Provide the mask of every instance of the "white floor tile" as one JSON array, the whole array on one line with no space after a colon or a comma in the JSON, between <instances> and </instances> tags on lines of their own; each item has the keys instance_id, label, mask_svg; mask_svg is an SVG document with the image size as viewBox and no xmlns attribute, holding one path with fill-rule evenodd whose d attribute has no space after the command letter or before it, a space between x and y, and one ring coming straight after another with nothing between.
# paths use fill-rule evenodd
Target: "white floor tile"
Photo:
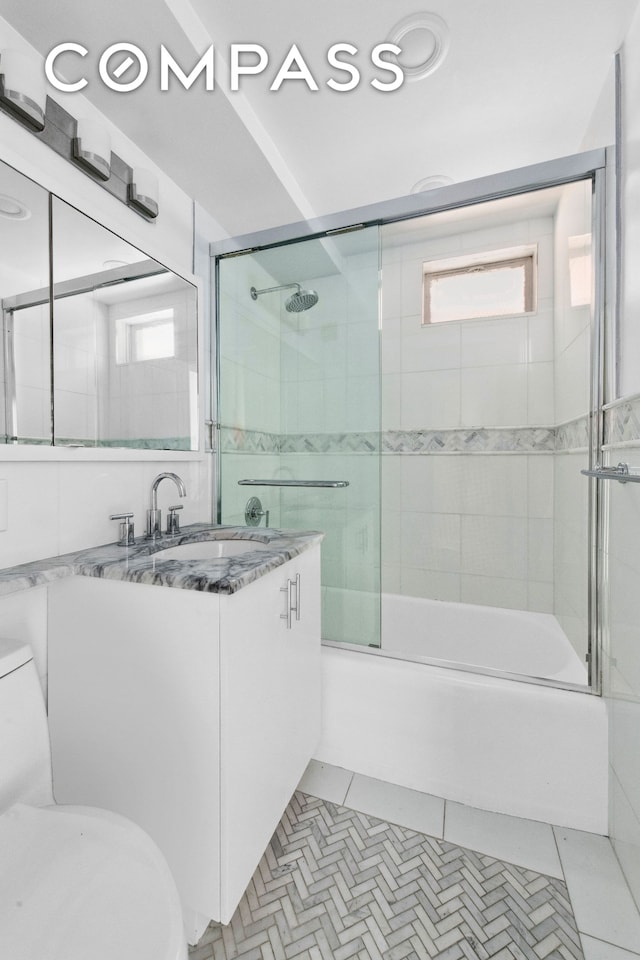
<instances>
[{"instance_id":1,"label":"white floor tile","mask_svg":"<svg viewBox=\"0 0 640 960\"><path fill-rule=\"evenodd\" d=\"M318 761L311 760L298 786L299 790L307 794L333 803L344 804L346 795L353 776L352 771Z\"/></svg>"},{"instance_id":2,"label":"white floor tile","mask_svg":"<svg viewBox=\"0 0 640 960\"><path fill-rule=\"evenodd\" d=\"M444 800L421 792L383 781L361 775L355 773L345 801L345 806L401 826L438 838L442 838L444 810Z\"/></svg>"},{"instance_id":3,"label":"white floor tile","mask_svg":"<svg viewBox=\"0 0 640 960\"><path fill-rule=\"evenodd\" d=\"M582 936L582 943L584 955L584 960L637 960L640 954L630 952L602 941L590 937Z\"/></svg>"},{"instance_id":4,"label":"white floor tile","mask_svg":"<svg viewBox=\"0 0 640 960\"><path fill-rule=\"evenodd\" d=\"M482 810L461 804L447 801L446 806L444 840L559 879L563 876L552 827L544 823Z\"/></svg>"},{"instance_id":5,"label":"white floor tile","mask_svg":"<svg viewBox=\"0 0 640 960\"><path fill-rule=\"evenodd\" d=\"M640 917L608 838L579 831L555 827L555 832L561 861L579 931L589 937L635 952L640 944Z\"/></svg>"}]
</instances>

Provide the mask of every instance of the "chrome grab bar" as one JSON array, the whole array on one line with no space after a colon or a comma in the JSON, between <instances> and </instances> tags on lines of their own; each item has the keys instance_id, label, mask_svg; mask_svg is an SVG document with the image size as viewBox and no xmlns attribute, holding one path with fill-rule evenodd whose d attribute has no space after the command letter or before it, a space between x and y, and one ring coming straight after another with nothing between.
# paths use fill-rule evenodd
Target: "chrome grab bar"
<instances>
[{"instance_id":1,"label":"chrome grab bar","mask_svg":"<svg viewBox=\"0 0 640 960\"><path fill-rule=\"evenodd\" d=\"M292 480L270 479L245 479L238 481L238 485L259 486L298 487L337 488L343 488L349 486L349 481L341 480L337 481L321 480Z\"/></svg>"},{"instance_id":2,"label":"chrome grab bar","mask_svg":"<svg viewBox=\"0 0 640 960\"><path fill-rule=\"evenodd\" d=\"M587 476L605 480L616 480L621 483L632 482L640 482L640 473L630 473L628 464L624 462L620 462L614 467L604 467L597 463L593 470L581 470L581 474Z\"/></svg>"}]
</instances>

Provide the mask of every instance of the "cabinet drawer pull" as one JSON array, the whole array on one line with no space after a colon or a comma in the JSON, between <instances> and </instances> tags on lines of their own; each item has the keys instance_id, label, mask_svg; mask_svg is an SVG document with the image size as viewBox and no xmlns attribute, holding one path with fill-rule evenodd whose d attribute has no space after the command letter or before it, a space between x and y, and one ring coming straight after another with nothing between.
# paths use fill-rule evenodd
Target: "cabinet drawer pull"
<instances>
[{"instance_id":1,"label":"cabinet drawer pull","mask_svg":"<svg viewBox=\"0 0 640 960\"><path fill-rule=\"evenodd\" d=\"M296 575L295 581L290 578L287 581L287 585L281 588L280 591L286 594L286 609L285 613L280 614L280 618L287 621L287 629L291 629L292 625L292 615L295 611L295 617L298 622L300 619L300 573ZM294 591L295 593L295 603L294 600Z\"/></svg>"},{"instance_id":2,"label":"cabinet drawer pull","mask_svg":"<svg viewBox=\"0 0 640 960\"><path fill-rule=\"evenodd\" d=\"M286 594L286 608L285 612L280 614L280 618L286 620L287 629L291 629L292 625L292 610L293 606L292 601L292 593L293 581L289 578L286 585L279 590Z\"/></svg>"}]
</instances>

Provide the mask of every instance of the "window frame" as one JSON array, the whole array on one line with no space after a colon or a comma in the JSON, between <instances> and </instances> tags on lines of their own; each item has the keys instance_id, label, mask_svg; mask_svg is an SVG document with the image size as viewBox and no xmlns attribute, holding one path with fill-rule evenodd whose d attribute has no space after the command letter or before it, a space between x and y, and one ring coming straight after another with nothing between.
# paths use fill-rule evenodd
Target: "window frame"
<instances>
[{"instance_id":1,"label":"window frame","mask_svg":"<svg viewBox=\"0 0 640 960\"><path fill-rule=\"evenodd\" d=\"M523 252L521 248L506 255L500 255L503 251L457 258L461 262L455 266L443 265L454 261L427 261L423 262L422 281L422 326L427 327L439 324L524 316L536 312L537 249L532 247ZM448 320L432 320L430 290L433 280L486 271L506 267L524 267L524 309L520 311L466 316Z\"/></svg>"},{"instance_id":2,"label":"window frame","mask_svg":"<svg viewBox=\"0 0 640 960\"><path fill-rule=\"evenodd\" d=\"M176 310L171 306L141 313L134 313L126 317L116 318L115 335L115 363L117 367L126 365L144 363L154 363L164 360L172 360L176 358ZM174 345L172 354L154 357L140 357L135 335L141 331L162 325L171 325L173 332L173 341Z\"/></svg>"}]
</instances>

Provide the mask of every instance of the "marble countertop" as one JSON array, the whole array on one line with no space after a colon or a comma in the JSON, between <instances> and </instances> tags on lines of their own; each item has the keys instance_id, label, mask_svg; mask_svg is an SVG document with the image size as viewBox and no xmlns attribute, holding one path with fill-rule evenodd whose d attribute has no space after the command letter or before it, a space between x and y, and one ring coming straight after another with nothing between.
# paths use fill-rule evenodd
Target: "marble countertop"
<instances>
[{"instance_id":1,"label":"marble countertop","mask_svg":"<svg viewBox=\"0 0 640 960\"><path fill-rule=\"evenodd\" d=\"M215 593L232 594L323 540L323 533L236 526L216 526L197 522L186 527L177 535L160 537L153 541L140 537L132 545L122 546L113 543L11 567L0 570L0 596L47 584L68 576L79 575ZM217 539L232 540L256 540L257 549L240 555L202 559L180 559L157 556L160 551L183 544Z\"/></svg>"}]
</instances>

